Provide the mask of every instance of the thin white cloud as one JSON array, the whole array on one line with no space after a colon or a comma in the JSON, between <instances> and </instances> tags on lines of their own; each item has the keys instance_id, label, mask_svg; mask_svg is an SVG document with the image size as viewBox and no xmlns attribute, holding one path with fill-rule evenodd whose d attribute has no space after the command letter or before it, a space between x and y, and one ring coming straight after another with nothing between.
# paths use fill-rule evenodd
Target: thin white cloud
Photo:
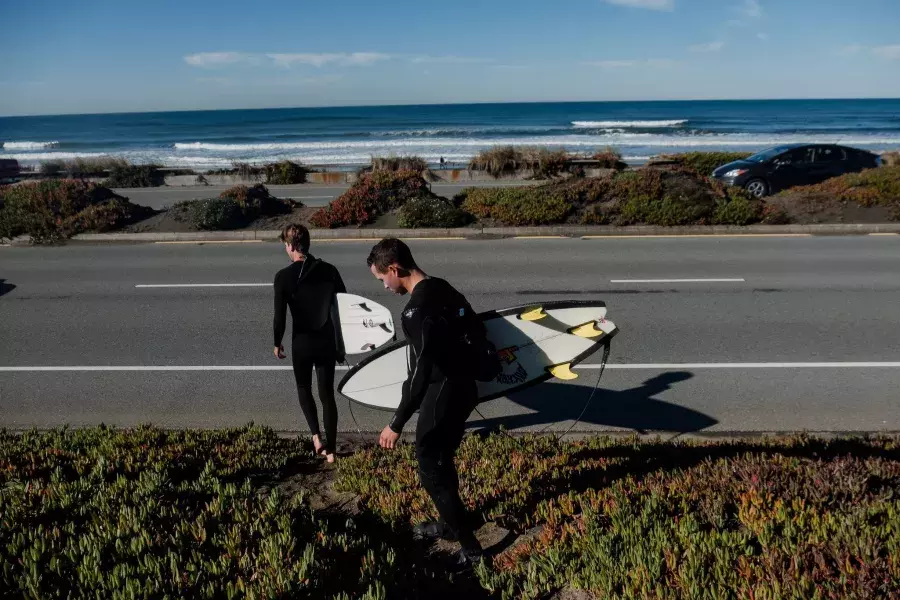
<instances>
[{"instance_id":1,"label":"thin white cloud","mask_svg":"<svg viewBox=\"0 0 900 600\"><path fill-rule=\"evenodd\" d=\"M675 0L603 0L610 4L661 11L672 11L675 7Z\"/></svg>"},{"instance_id":2,"label":"thin white cloud","mask_svg":"<svg viewBox=\"0 0 900 600\"><path fill-rule=\"evenodd\" d=\"M767 33L761 32L757 34L757 38L763 41L767 41L769 39L769 35Z\"/></svg>"},{"instance_id":3,"label":"thin white cloud","mask_svg":"<svg viewBox=\"0 0 900 600\"><path fill-rule=\"evenodd\" d=\"M226 85L236 83L235 79L224 77L204 77L200 78L197 78L196 81L203 84Z\"/></svg>"},{"instance_id":4,"label":"thin white cloud","mask_svg":"<svg viewBox=\"0 0 900 600\"><path fill-rule=\"evenodd\" d=\"M494 65L490 67L491 69L507 71L516 71L527 70L531 68L531 67L523 65Z\"/></svg>"},{"instance_id":5,"label":"thin white cloud","mask_svg":"<svg viewBox=\"0 0 900 600\"><path fill-rule=\"evenodd\" d=\"M615 68L625 68L637 66L638 61L632 60L603 60L601 61L597 61L583 62L582 65L589 66L612 69Z\"/></svg>"},{"instance_id":6,"label":"thin white cloud","mask_svg":"<svg viewBox=\"0 0 900 600\"><path fill-rule=\"evenodd\" d=\"M205 68L230 65L250 60L253 55L237 52L203 52L185 56L183 61L192 66Z\"/></svg>"},{"instance_id":7,"label":"thin white cloud","mask_svg":"<svg viewBox=\"0 0 900 600\"><path fill-rule=\"evenodd\" d=\"M715 42L693 45L689 47L689 51L697 53L715 53L720 51L725 47L725 42L721 41L715 41Z\"/></svg>"},{"instance_id":8,"label":"thin white cloud","mask_svg":"<svg viewBox=\"0 0 900 600\"><path fill-rule=\"evenodd\" d=\"M474 57L451 56L417 56L412 58L411 62L415 64L476 64L493 62L493 59L480 58Z\"/></svg>"},{"instance_id":9,"label":"thin white cloud","mask_svg":"<svg viewBox=\"0 0 900 600\"><path fill-rule=\"evenodd\" d=\"M851 44L840 48L836 53L838 56L849 57L857 56L862 53L865 52L880 58L888 60L900 60L900 44L876 46L872 47L856 44Z\"/></svg>"},{"instance_id":10,"label":"thin white cloud","mask_svg":"<svg viewBox=\"0 0 900 600\"><path fill-rule=\"evenodd\" d=\"M745 0L733 7L733 11L739 15L739 18L728 19L725 26L742 28L751 26L753 22L760 19L763 15L763 7L758 0Z\"/></svg>"},{"instance_id":11,"label":"thin white cloud","mask_svg":"<svg viewBox=\"0 0 900 600\"><path fill-rule=\"evenodd\" d=\"M751 18L759 18L763 15L763 10L759 0L744 0L742 4L737 9L745 16Z\"/></svg>"},{"instance_id":12,"label":"thin white cloud","mask_svg":"<svg viewBox=\"0 0 900 600\"><path fill-rule=\"evenodd\" d=\"M307 85L325 85L338 82L342 80L344 76L337 74L331 74L318 77L311 77L302 79L300 83Z\"/></svg>"},{"instance_id":13,"label":"thin white cloud","mask_svg":"<svg viewBox=\"0 0 900 600\"><path fill-rule=\"evenodd\" d=\"M872 52L878 57L891 60L900 60L900 44L893 45L885 45L872 48Z\"/></svg>"},{"instance_id":14,"label":"thin white cloud","mask_svg":"<svg viewBox=\"0 0 900 600\"><path fill-rule=\"evenodd\" d=\"M366 66L381 61L391 59L390 55L372 52L356 52L352 53L270 53L265 55L272 60L275 65L280 67L289 68L299 65L310 65L320 68L324 66L333 64L341 66Z\"/></svg>"},{"instance_id":15,"label":"thin white cloud","mask_svg":"<svg viewBox=\"0 0 900 600\"><path fill-rule=\"evenodd\" d=\"M628 68L651 67L661 68L674 66L677 62L670 59L640 59L636 60L607 60L582 62L581 64L584 66L596 67L606 69L619 69Z\"/></svg>"},{"instance_id":16,"label":"thin white cloud","mask_svg":"<svg viewBox=\"0 0 900 600\"><path fill-rule=\"evenodd\" d=\"M261 82L261 83L279 86L292 86L319 87L328 85L342 80L343 76L339 74L329 74L325 75L299 78L290 76Z\"/></svg>"}]
</instances>

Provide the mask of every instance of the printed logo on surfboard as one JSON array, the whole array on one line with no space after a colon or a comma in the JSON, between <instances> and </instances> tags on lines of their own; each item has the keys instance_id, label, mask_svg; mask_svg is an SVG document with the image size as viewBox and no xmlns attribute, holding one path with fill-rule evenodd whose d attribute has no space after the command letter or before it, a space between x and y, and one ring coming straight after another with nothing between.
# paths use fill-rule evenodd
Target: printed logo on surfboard
<instances>
[{"instance_id":1,"label":"printed logo on surfboard","mask_svg":"<svg viewBox=\"0 0 900 600\"><path fill-rule=\"evenodd\" d=\"M501 372L496 378L497 382L504 385L514 385L524 383L528 378L528 372L519 362L516 353L519 349L518 345L500 349L497 354L501 362Z\"/></svg>"}]
</instances>

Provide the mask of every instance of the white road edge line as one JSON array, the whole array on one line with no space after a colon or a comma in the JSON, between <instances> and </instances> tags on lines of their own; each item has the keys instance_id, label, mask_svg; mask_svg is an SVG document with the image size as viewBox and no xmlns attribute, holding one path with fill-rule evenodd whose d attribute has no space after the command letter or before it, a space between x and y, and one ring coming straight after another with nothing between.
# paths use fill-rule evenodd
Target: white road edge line
<instances>
[{"instance_id":1,"label":"white road edge line","mask_svg":"<svg viewBox=\"0 0 900 600\"><path fill-rule=\"evenodd\" d=\"M744 278L686 278L684 279L616 279L610 280L610 283L734 283L745 282Z\"/></svg>"},{"instance_id":2,"label":"white road edge line","mask_svg":"<svg viewBox=\"0 0 900 600\"><path fill-rule=\"evenodd\" d=\"M184 288L229 287L271 287L273 283L218 283L214 284L139 284L135 285L135 288Z\"/></svg>"},{"instance_id":3,"label":"white road edge line","mask_svg":"<svg viewBox=\"0 0 900 600\"><path fill-rule=\"evenodd\" d=\"M616 370L659 370L682 369L806 369L813 368L817 369L876 368L900 368L900 362L810 362L806 363L790 362L771 362L769 363L691 363L629 364L607 364L606 368ZM596 364L583 364L575 366L575 369L599 369L602 365Z\"/></svg>"},{"instance_id":4,"label":"white road edge line","mask_svg":"<svg viewBox=\"0 0 900 600\"><path fill-rule=\"evenodd\" d=\"M900 368L900 362L770 362L768 363L657 363L635 364L607 364L606 368L612 370L676 370L693 369L697 370L710 369L839 369ZM149 366L0 366L0 372L161 372L222 371L289 371L293 368L289 365L198 365L178 366L153 365ZM583 370L599 369L601 364L581 364L574 368ZM335 370L346 371L352 367L344 365L338 365Z\"/></svg>"}]
</instances>

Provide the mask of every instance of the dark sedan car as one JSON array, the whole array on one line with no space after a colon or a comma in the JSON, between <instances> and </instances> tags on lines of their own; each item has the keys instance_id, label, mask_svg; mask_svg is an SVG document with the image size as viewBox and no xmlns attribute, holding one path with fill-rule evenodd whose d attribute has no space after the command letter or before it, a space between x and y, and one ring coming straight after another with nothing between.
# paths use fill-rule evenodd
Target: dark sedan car
<instances>
[{"instance_id":1,"label":"dark sedan car","mask_svg":"<svg viewBox=\"0 0 900 600\"><path fill-rule=\"evenodd\" d=\"M0 184L13 183L17 181L20 175L20 168L17 160L11 159L0 159Z\"/></svg>"},{"instance_id":2,"label":"dark sedan car","mask_svg":"<svg viewBox=\"0 0 900 600\"><path fill-rule=\"evenodd\" d=\"M711 176L725 184L742 187L755 197L762 197L793 186L814 184L836 176L879 166L881 157L868 151L831 144L793 144L775 147L753 155L745 159L726 164L716 169Z\"/></svg>"}]
</instances>

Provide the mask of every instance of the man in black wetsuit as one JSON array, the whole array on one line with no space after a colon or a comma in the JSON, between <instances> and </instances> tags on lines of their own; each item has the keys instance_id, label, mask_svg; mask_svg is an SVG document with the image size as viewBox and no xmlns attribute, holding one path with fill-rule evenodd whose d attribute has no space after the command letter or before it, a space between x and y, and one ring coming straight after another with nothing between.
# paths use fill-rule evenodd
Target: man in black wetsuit
<instances>
[{"instance_id":1,"label":"man in black wetsuit","mask_svg":"<svg viewBox=\"0 0 900 600\"><path fill-rule=\"evenodd\" d=\"M337 268L309 254L310 236L306 227L298 224L286 226L281 237L292 264L277 273L274 282L274 355L279 359L286 358L282 342L286 324L286 308L290 307L293 322L292 345L292 360L299 402L312 435L315 452L334 462L338 415L334 395L335 363L344 361L339 331L335 326L337 311L336 294L347 292ZM326 438L321 439L317 410L312 393L312 372L315 368Z\"/></svg>"},{"instance_id":2,"label":"man in black wetsuit","mask_svg":"<svg viewBox=\"0 0 900 600\"><path fill-rule=\"evenodd\" d=\"M444 280L430 277L418 268L407 245L398 239L384 239L373 247L367 261L373 275L394 293L412 296L402 314L401 325L410 345L409 376L403 387L401 402L390 423L381 433L380 444L387 449L394 447L405 425L415 411L419 411L416 433L416 452L421 483L436 505L441 521L421 523L415 530L416 537L455 539L461 543L459 566L468 566L481 559L481 547L475 536L459 494L459 482L453 458L463 436L466 420L478 402L475 380L461 353L462 348L457 342L462 318L475 315L465 297Z\"/></svg>"}]
</instances>

